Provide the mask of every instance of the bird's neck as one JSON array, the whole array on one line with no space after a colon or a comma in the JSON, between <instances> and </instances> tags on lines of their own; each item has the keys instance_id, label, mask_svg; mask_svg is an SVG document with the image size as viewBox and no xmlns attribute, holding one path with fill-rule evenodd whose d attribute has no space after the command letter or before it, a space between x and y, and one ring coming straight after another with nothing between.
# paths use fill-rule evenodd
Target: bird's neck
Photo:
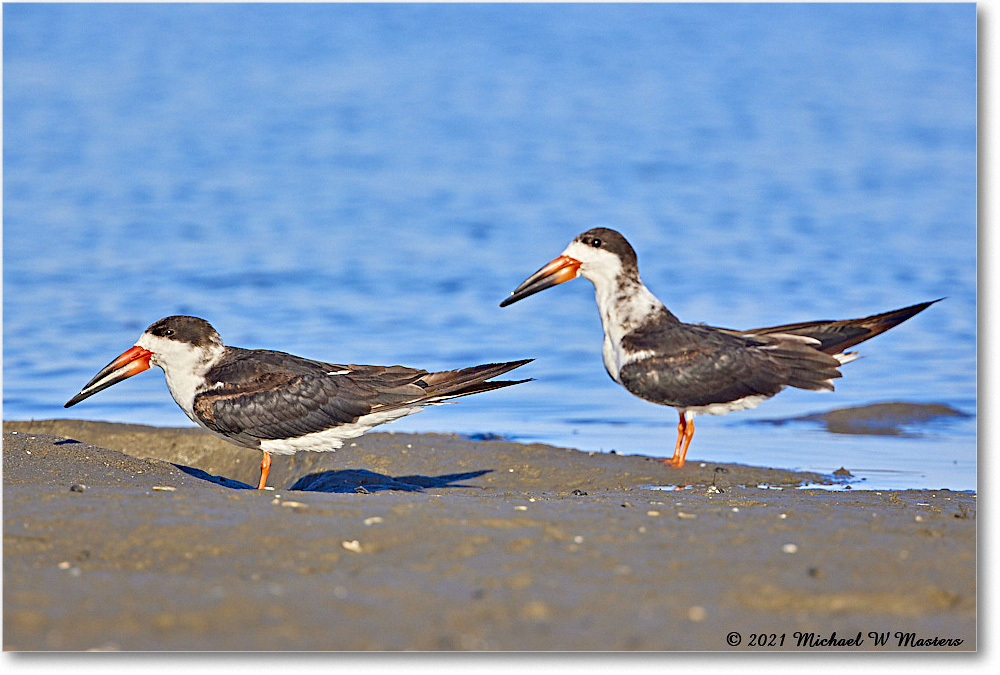
<instances>
[{"instance_id":1,"label":"bird's neck","mask_svg":"<svg viewBox=\"0 0 1000 675\"><path fill-rule=\"evenodd\" d=\"M613 380L620 382L620 370L630 357L623 351L622 340L625 336L650 321L655 321L664 317L673 321L678 321L666 308L645 286L638 277L620 274L612 279L593 279L597 303L603 326L604 336L602 354L605 368Z\"/></svg>"},{"instance_id":2,"label":"bird's neck","mask_svg":"<svg viewBox=\"0 0 1000 675\"><path fill-rule=\"evenodd\" d=\"M652 318L665 315L674 320L676 319L663 304L643 283L639 277L620 274L610 279L593 279L596 299L606 337L616 343L625 335L641 326Z\"/></svg>"},{"instance_id":3,"label":"bird's neck","mask_svg":"<svg viewBox=\"0 0 1000 675\"><path fill-rule=\"evenodd\" d=\"M193 403L196 395L207 388L211 387L212 383L206 383L205 376L222 356L225 348L220 345L202 350L194 350L180 358L176 357L167 363L158 364L163 368L167 385L170 392L175 401L188 417L197 422L193 409Z\"/></svg>"}]
</instances>

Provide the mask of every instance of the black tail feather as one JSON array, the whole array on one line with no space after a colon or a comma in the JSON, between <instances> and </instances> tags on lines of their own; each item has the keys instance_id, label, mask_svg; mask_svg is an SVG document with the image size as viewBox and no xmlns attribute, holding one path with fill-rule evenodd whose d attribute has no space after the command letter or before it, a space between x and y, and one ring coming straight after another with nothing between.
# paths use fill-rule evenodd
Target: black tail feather
<instances>
[{"instance_id":1,"label":"black tail feather","mask_svg":"<svg viewBox=\"0 0 1000 675\"><path fill-rule=\"evenodd\" d=\"M505 381L486 382L492 378L498 376L528 363L534 359L526 359L518 361L480 365L454 371L446 371L431 373L423 377L418 383L425 386L427 398L453 398L491 390L522 383L531 380Z\"/></svg>"},{"instance_id":2,"label":"black tail feather","mask_svg":"<svg viewBox=\"0 0 1000 675\"><path fill-rule=\"evenodd\" d=\"M931 305L945 298L935 300L862 318L843 320L829 320L813 321L740 331L743 335L763 335L780 333L807 336L819 340L821 344L815 348L829 354L839 354L849 348L874 337L913 317Z\"/></svg>"}]
</instances>

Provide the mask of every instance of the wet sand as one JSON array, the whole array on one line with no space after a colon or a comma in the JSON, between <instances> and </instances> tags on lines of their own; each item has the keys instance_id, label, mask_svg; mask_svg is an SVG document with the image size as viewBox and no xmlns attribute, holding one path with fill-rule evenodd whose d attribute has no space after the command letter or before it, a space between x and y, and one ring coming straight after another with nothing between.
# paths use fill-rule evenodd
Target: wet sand
<instances>
[{"instance_id":1,"label":"wet sand","mask_svg":"<svg viewBox=\"0 0 1000 675\"><path fill-rule=\"evenodd\" d=\"M473 442L454 435L371 433L334 452L274 457L268 491L244 489L258 478L260 454L233 446L198 430L61 420L3 423L4 650L752 650L932 651L976 649L976 495L948 490L884 492L794 489L802 484L831 483L831 477L704 461L692 460L680 471L643 456L605 454L499 441Z\"/></svg>"}]
</instances>

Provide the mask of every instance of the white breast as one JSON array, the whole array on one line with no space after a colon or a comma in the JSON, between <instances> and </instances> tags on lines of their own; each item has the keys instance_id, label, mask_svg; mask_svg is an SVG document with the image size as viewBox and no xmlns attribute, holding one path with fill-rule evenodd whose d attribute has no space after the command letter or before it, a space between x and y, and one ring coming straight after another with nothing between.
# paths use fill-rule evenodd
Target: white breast
<instances>
[{"instance_id":1,"label":"white breast","mask_svg":"<svg viewBox=\"0 0 1000 675\"><path fill-rule=\"evenodd\" d=\"M664 305L641 283L635 284L595 284L595 294L604 332L602 354L605 367L611 378L620 383L619 375L622 367L634 361L651 356L653 352L646 351L629 354L622 349L621 341L624 337L647 321Z\"/></svg>"},{"instance_id":2,"label":"white breast","mask_svg":"<svg viewBox=\"0 0 1000 675\"><path fill-rule=\"evenodd\" d=\"M280 455L293 454L298 451L333 451L343 446L344 440L360 436L374 427L420 411L424 406L412 406L414 407L395 409L390 411L378 412L362 416L354 423L341 425L333 428L295 438L268 440L261 441L261 450Z\"/></svg>"}]
</instances>

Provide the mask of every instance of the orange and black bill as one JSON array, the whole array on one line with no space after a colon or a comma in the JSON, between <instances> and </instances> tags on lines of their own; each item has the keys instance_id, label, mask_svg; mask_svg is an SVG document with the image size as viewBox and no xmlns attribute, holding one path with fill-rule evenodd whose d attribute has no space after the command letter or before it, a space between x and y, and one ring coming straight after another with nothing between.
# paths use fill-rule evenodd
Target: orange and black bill
<instances>
[{"instance_id":1,"label":"orange and black bill","mask_svg":"<svg viewBox=\"0 0 1000 675\"><path fill-rule=\"evenodd\" d=\"M150 359L154 353L139 346L133 346L118 357L101 370L81 391L63 406L67 408L121 381L146 370L150 368Z\"/></svg>"},{"instance_id":2,"label":"orange and black bill","mask_svg":"<svg viewBox=\"0 0 1000 675\"><path fill-rule=\"evenodd\" d=\"M575 259L564 255L556 258L533 274L518 286L507 299L500 303L500 307L504 307L555 285L574 279L578 276L581 263Z\"/></svg>"}]
</instances>

